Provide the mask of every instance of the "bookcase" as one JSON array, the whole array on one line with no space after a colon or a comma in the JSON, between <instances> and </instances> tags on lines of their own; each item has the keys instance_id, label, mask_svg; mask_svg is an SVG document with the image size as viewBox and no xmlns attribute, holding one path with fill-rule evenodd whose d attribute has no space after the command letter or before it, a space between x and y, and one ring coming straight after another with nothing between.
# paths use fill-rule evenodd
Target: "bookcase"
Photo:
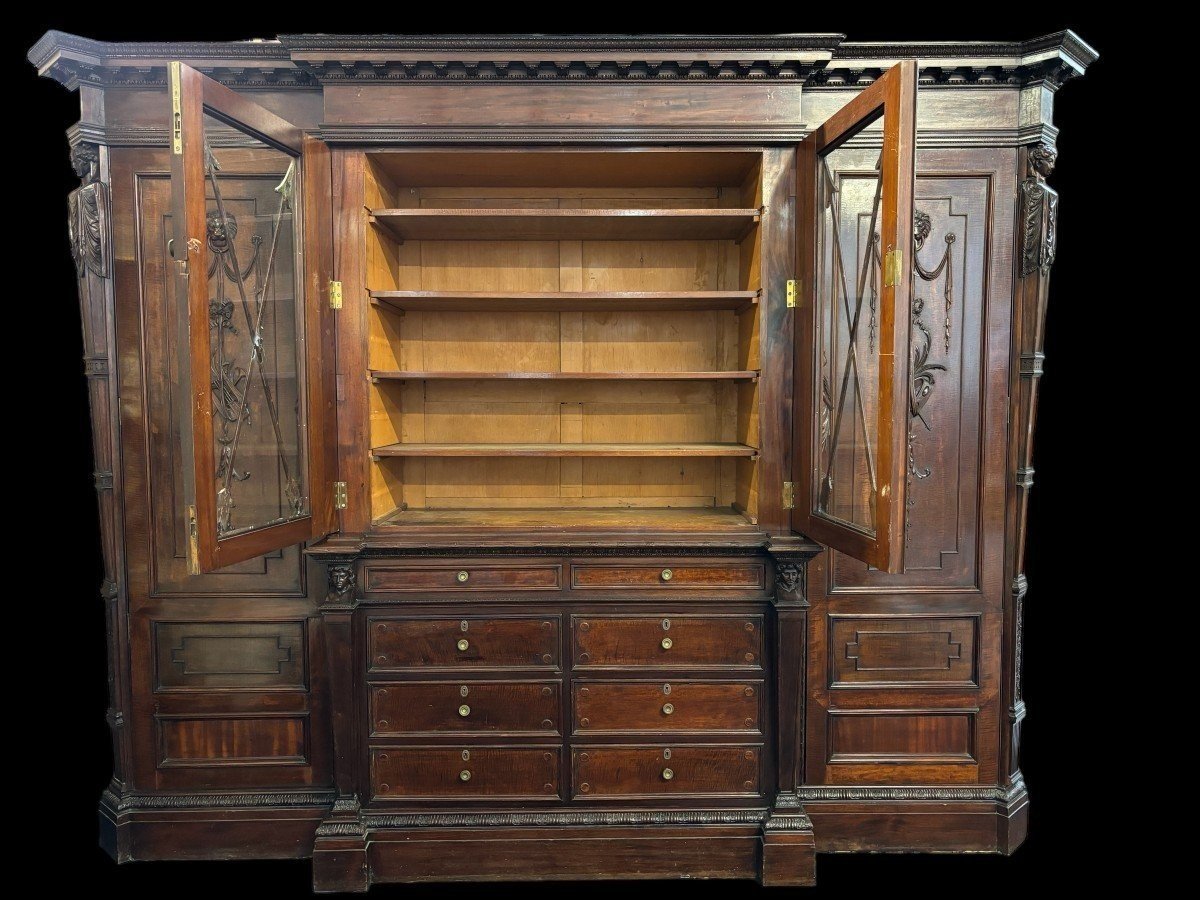
<instances>
[{"instance_id":1,"label":"bookcase","mask_svg":"<svg viewBox=\"0 0 1200 900\"><path fill-rule=\"evenodd\" d=\"M50 31L28 54L41 73L80 93L81 121L68 132L80 187L70 195L68 236L79 288L104 558L113 779L99 801L100 843L115 860L311 858L315 891L364 891L377 882L752 878L767 886L813 884L820 852L1013 852L1027 836L1030 801L1021 771L1025 530L1045 314L1059 230L1053 102L1097 55L1071 31L1015 42L858 43L841 35L284 35L274 41L110 43Z\"/></svg>"}]
</instances>

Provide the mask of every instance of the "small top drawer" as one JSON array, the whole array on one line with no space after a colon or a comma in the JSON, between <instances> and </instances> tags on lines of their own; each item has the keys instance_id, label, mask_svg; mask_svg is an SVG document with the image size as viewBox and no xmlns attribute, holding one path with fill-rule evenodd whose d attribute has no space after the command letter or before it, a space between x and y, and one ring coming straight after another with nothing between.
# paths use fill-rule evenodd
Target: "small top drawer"
<instances>
[{"instance_id":1,"label":"small top drawer","mask_svg":"<svg viewBox=\"0 0 1200 900\"><path fill-rule=\"evenodd\" d=\"M720 590L737 589L763 589L765 579L764 566L760 562L710 563L687 562L679 565L669 564L584 563L572 566L572 586L577 589L664 589Z\"/></svg>"},{"instance_id":2,"label":"small top drawer","mask_svg":"<svg viewBox=\"0 0 1200 900\"><path fill-rule=\"evenodd\" d=\"M578 615L572 617L574 665L578 667L656 666L667 667L760 667L762 663L762 615L723 615L703 616L689 615L651 616Z\"/></svg>"},{"instance_id":3,"label":"small top drawer","mask_svg":"<svg viewBox=\"0 0 1200 900\"><path fill-rule=\"evenodd\" d=\"M369 664L371 671L436 668L460 669L481 668L543 668L557 665L559 657L559 625L557 617L464 617L460 618L373 618L369 624Z\"/></svg>"},{"instance_id":4,"label":"small top drawer","mask_svg":"<svg viewBox=\"0 0 1200 900\"><path fill-rule=\"evenodd\" d=\"M399 593L453 591L511 590L515 591L538 590L558 590L562 587L561 564L530 564L508 565L486 563L482 564L414 565L367 565L365 573L365 591L380 593Z\"/></svg>"}]
</instances>

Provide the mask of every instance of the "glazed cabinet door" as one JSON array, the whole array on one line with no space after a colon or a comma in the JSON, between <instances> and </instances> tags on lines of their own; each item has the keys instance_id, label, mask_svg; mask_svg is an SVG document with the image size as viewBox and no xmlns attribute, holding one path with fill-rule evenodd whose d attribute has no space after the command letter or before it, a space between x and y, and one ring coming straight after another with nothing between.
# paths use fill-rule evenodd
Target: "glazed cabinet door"
<instances>
[{"instance_id":1,"label":"glazed cabinet door","mask_svg":"<svg viewBox=\"0 0 1200 900\"><path fill-rule=\"evenodd\" d=\"M181 63L170 63L173 237L169 243L182 303L179 336L188 407L181 412L191 572L208 572L320 536L336 528L332 494L336 474L332 314L329 299L331 262L330 161L326 146L279 117Z\"/></svg>"},{"instance_id":2,"label":"glazed cabinet door","mask_svg":"<svg viewBox=\"0 0 1200 900\"><path fill-rule=\"evenodd\" d=\"M796 497L792 517L793 529L886 572L900 572L903 568L907 433L914 396L910 385L909 280L912 258L916 64L907 60L893 67L800 143L797 154L798 263L799 275L796 334L794 443ZM856 137L878 122L882 129L882 149L859 146Z\"/></svg>"}]
</instances>

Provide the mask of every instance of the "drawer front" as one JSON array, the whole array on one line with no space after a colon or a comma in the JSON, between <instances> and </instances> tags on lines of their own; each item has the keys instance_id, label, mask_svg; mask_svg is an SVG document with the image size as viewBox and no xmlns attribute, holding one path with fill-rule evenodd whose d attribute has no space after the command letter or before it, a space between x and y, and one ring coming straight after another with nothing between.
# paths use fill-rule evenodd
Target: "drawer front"
<instances>
[{"instance_id":1,"label":"drawer front","mask_svg":"<svg viewBox=\"0 0 1200 900\"><path fill-rule=\"evenodd\" d=\"M762 616L678 616L572 616L574 666L708 666L759 667L762 660Z\"/></svg>"},{"instance_id":2,"label":"drawer front","mask_svg":"<svg viewBox=\"0 0 1200 900\"><path fill-rule=\"evenodd\" d=\"M365 587L366 592L399 593L440 591L521 590L558 590L562 587L561 565L555 564L506 566L493 564L476 565L406 566L366 566Z\"/></svg>"},{"instance_id":3,"label":"drawer front","mask_svg":"<svg viewBox=\"0 0 1200 900\"><path fill-rule=\"evenodd\" d=\"M371 754L372 795L377 798L479 799L483 798L538 799L559 799L559 747L487 747L483 748L432 747L428 748L375 748Z\"/></svg>"},{"instance_id":4,"label":"drawer front","mask_svg":"<svg viewBox=\"0 0 1200 900\"><path fill-rule=\"evenodd\" d=\"M559 657L559 623L557 617L515 618L466 617L461 619L439 618L419 619L373 618L368 628L371 671L441 668L449 669L551 667L557 665Z\"/></svg>"},{"instance_id":5,"label":"drawer front","mask_svg":"<svg viewBox=\"0 0 1200 900\"><path fill-rule=\"evenodd\" d=\"M682 588L720 590L733 589L761 589L764 585L764 566L760 563L705 564L689 563L679 565L617 564L577 564L572 567L572 586L577 589L678 589Z\"/></svg>"},{"instance_id":6,"label":"drawer front","mask_svg":"<svg viewBox=\"0 0 1200 900\"><path fill-rule=\"evenodd\" d=\"M572 753L574 798L593 799L642 796L754 796L760 793L761 747L716 747L686 746L669 748L657 747L592 747L577 749Z\"/></svg>"},{"instance_id":7,"label":"drawer front","mask_svg":"<svg viewBox=\"0 0 1200 900\"><path fill-rule=\"evenodd\" d=\"M549 732L557 734L560 708L559 686L557 682L485 682L453 683L416 682L376 684L371 687L372 736L391 736L422 733L521 732Z\"/></svg>"},{"instance_id":8,"label":"drawer front","mask_svg":"<svg viewBox=\"0 0 1200 900\"><path fill-rule=\"evenodd\" d=\"M676 681L672 682L574 682L574 720L576 732L580 734L635 731L660 732L717 731L760 732L762 681L719 682Z\"/></svg>"}]
</instances>

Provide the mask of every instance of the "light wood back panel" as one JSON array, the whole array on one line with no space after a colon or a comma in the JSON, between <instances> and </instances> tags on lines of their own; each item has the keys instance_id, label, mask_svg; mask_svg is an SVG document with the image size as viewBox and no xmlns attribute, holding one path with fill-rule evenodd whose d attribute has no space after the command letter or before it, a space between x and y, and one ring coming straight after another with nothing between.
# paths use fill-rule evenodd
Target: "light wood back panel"
<instances>
[{"instance_id":1,"label":"light wood back panel","mask_svg":"<svg viewBox=\"0 0 1200 900\"><path fill-rule=\"evenodd\" d=\"M549 382L470 381L382 383L371 385L371 446L398 442L503 443L724 441L756 444L757 414L742 407L757 400L755 385L711 382ZM552 372L716 371L758 367L756 313L721 310L670 312L406 312L371 310L369 361L372 369L409 371ZM563 291L722 290L757 288L757 232L739 244L732 241L410 241L399 244L381 229L369 229L369 290ZM736 506L749 512L754 505L752 460L689 458L408 458L373 462L372 515L376 520L403 509ZM604 187L408 187L394 184L379 166L369 166L368 204L425 208L734 207L748 200L747 186L638 188Z\"/></svg>"}]
</instances>

